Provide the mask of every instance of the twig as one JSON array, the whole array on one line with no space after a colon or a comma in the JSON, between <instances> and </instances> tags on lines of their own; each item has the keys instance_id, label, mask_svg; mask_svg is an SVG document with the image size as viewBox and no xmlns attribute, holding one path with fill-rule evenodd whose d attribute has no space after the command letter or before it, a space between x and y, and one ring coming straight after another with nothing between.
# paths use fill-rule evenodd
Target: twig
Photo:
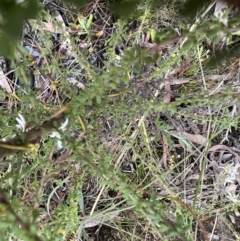
<instances>
[{"instance_id":1,"label":"twig","mask_svg":"<svg viewBox=\"0 0 240 241\"><path fill-rule=\"evenodd\" d=\"M37 143L42 137L44 135L51 132L56 129L56 126L59 126L64 120L64 116L62 115L59 117L55 118L48 121L43 122L41 126L39 127L35 127L24 133L22 133L5 142L1 141L0 144L0 159L8 155L15 153L19 151L31 150L31 145L33 145Z\"/></svg>"}]
</instances>

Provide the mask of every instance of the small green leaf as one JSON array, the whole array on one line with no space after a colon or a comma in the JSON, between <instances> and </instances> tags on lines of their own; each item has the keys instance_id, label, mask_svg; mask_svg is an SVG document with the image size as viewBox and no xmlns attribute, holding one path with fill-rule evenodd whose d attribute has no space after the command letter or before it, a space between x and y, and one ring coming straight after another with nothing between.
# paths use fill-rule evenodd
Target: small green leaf
<instances>
[{"instance_id":1,"label":"small green leaf","mask_svg":"<svg viewBox=\"0 0 240 241\"><path fill-rule=\"evenodd\" d=\"M155 29L150 29L150 35L153 42L155 39L156 33Z\"/></svg>"},{"instance_id":2,"label":"small green leaf","mask_svg":"<svg viewBox=\"0 0 240 241\"><path fill-rule=\"evenodd\" d=\"M1 34L0 35L0 55L2 55L9 58L13 57L15 48L17 42L12 40L8 38L5 35Z\"/></svg>"},{"instance_id":3,"label":"small green leaf","mask_svg":"<svg viewBox=\"0 0 240 241\"><path fill-rule=\"evenodd\" d=\"M240 36L240 30L230 33L233 35L237 35Z\"/></svg>"},{"instance_id":4,"label":"small green leaf","mask_svg":"<svg viewBox=\"0 0 240 241\"><path fill-rule=\"evenodd\" d=\"M159 231L163 233L168 231L169 229L169 227L164 224L163 223L159 229Z\"/></svg>"},{"instance_id":5,"label":"small green leaf","mask_svg":"<svg viewBox=\"0 0 240 241\"><path fill-rule=\"evenodd\" d=\"M193 46L194 42L192 39L187 40L183 45L182 48L183 52L184 51L188 50Z\"/></svg>"},{"instance_id":6,"label":"small green leaf","mask_svg":"<svg viewBox=\"0 0 240 241\"><path fill-rule=\"evenodd\" d=\"M86 26L87 31L90 27L92 23L93 18L93 14L90 14L90 15L87 21Z\"/></svg>"}]
</instances>

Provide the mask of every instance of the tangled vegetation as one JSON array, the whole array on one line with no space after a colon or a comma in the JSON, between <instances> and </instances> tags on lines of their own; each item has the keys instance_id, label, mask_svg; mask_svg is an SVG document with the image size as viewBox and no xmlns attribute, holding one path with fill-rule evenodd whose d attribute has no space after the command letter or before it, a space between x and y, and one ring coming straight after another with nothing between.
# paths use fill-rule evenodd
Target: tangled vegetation
<instances>
[{"instance_id":1,"label":"tangled vegetation","mask_svg":"<svg viewBox=\"0 0 240 241\"><path fill-rule=\"evenodd\" d=\"M185 8L184 1L151 1L131 2L122 8L122 2L93 1L78 7L66 1L33 1L31 6L27 1L20 1L24 14L20 14L16 6L6 18L8 28L3 27L0 16L1 41L0 82L1 114L0 169L0 236L5 240L55 241L60 240L209 240L238 240L240 236L238 224L240 151L238 115L239 107L239 22L238 10L221 1L208 2L198 11L195 17L181 15ZM9 27L18 27L19 32L9 31ZM13 16L18 12L20 21ZM133 4L135 11L130 11Z\"/></svg>"}]
</instances>

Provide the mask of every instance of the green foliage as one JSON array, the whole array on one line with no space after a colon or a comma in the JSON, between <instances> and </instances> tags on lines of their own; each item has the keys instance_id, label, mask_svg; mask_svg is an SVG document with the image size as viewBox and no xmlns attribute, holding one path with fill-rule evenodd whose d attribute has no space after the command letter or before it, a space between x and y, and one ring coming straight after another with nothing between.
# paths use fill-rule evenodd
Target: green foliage
<instances>
[{"instance_id":1,"label":"green foliage","mask_svg":"<svg viewBox=\"0 0 240 241\"><path fill-rule=\"evenodd\" d=\"M119 222L110 220L110 224L119 225L123 233L130 233L125 240L133 239L132 233L139 230L135 226L144 226L148 224L152 233L163 237L169 240L172 236L181 237L185 240L193 240L192 223L197 222L198 210L187 209L180 201L181 190L176 193L171 191L173 180L182 175L180 168L188 157L183 158L174 164L174 172L170 167L166 168L161 165L163 153L162 135L165 135L167 145L171 150L175 148L172 131L176 128L167 122L164 118L175 116L180 119L191 119L195 109L204 106L210 108L222 106L223 118L207 116L204 120L197 120L199 124L214 123L221 130L237 127L237 120L233 119L230 112L225 109L230 101L237 103L240 97L231 89L219 92L220 98L195 88L197 81L192 81L174 96L174 101L165 104L161 85L169 71L181 66L183 61L190 60L190 66L183 77L192 77L193 73L197 76L203 70L199 66L206 70L207 62L201 62L201 58L208 58L208 54L204 53L204 41L215 44L219 42L215 35L223 30L223 26L212 19L212 25L202 19L194 31L189 31L189 26L181 25L181 35L179 36L173 27L166 27L161 31L148 25L152 20L149 13L148 20L144 17L138 19L142 29L138 30L142 34L149 28L153 47L160 45L172 49L165 54L162 47L158 53L151 53L148 48L143 48L136 44L140 39L133 34L134 40L129 39L130 18L136 17L134 11L140 3L135 1L114 2L113 7L120 17L115 25L117 30L103 44L106 49L104 53L103 68L88 63L95 50L91 42L94 38L91 32L94 19L92 13L87 16L78 15L78 21L91 47L91 52L80 49L72 37L73 50L77 60L77 65L69 69L58 63L66 56L59 56L52 51L53 45L50 33L35 33L35 39L39 38L38 47L43 57L49 59L47 69L31 66L46 78L51 75L51 85L56 87L49 89L50 101L36 96L40 90L32 91L29 86L29 75L26 71L32 64L25 60L29 53L18 46L19 52L12 63L16 77L20 79L22 84L16 92L16 96L8 94L13 107L13 112L1 110L1 136L11 140L14 134L24 137L25 133L16 129L16 116L20 113L24 116L30 128L39 127L45 129L46 120L63 108L69 106L62 116L70 119L66 131L59 130L64 148L69 154L64 159L64 154L56 148L58 140L51 138L48 132L41 135L40 146L35 152L22 151L17 155L8 155L1 171L0 208L0 234L8 238L31 240L68 240L72 238L89 238L84 223L85 219L101 216L106 217L106 206L112 206L120 212L131 211L135 214L131 221L134 227L128 226L129 231L119 224L127 217L127 212L118 217ZM27 18L36 16L38 4L25 1L24 5L9 5L13 12L22 7L19 14L21 21L11 24L15 28L20 29ZM67 80L68 76L83 76L84 88L76 90ZM8 30L4 24L2 31L5 41L19 37L21 31ZM157 93L147 94L147 85L156 85ZM115 46L121 46L127 42L127 47L117 56ZM186 39L183 45L175 47L173 39L177 36L178 40ZM187 146L185 153L192 144L183 137L180 141ZM33 8L35 12L20 14L24 7L28 9ZM66 185L66 195L62 190L63 200L57 192ZM56 120L50 130L58 130ZM84 74L78 72L76 66L84 69ZM47 15L42 12L41 17L44 22ZM110 191L115 192L116 196L110 197ZM166 190L166 195L159 194L162 190ZM76 23L70 23L70 27L76 27ZM197 152L189 155L194 159ZM1 54L8 54L9 50L6 45L6 52ZM194 10L202 6L199 2ZM68 1L76 4L85 2ZM96 209L100 214L94 216ZM211 56L220 57L211 52ZM10 143L18 147L19 143ZM67 95L63 94L64 90L68 91ZM48 190L48 184L53 185ZM8 11L7 4L4 11ZM4 93L0 92L3 98Z\"/></svg>"},{"instance_id":2,"label":"green foliage","mask_svg":"<svg viewBox=\"0 0 240 241\"><path fill-rule=\"evenodd\" d=\"M13 56L16 45L19 38L20 40L21 32L23 27L24 21L30 18L35 18L40 9L40 6L37 0L26 0L19 4L18 1L12 0L2 0L0 3L0 53L5 56Z\"/></svg>"}]
</instances>

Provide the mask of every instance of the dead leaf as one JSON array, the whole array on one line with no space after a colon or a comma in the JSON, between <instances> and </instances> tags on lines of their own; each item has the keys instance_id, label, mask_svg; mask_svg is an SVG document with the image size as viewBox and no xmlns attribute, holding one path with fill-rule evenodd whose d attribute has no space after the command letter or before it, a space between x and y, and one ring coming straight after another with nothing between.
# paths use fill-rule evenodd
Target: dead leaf
<instances>
[{"instance_id":1,"label":"dead leaf","mask_svg":"<svg viewBox=\"0 0 240 241\"><path fill-rule=\"evenodd\" d=\"M221 22L226 26L227 26L227 24L228 20L224 18L223 17L225 10L228 9L228 3L226 1L222 0L217 0L215 7L214 14L219 20Z\"/></svg>"},{"instance_id":2,"label":"dead leaf","mask_svg":"<svg viewBox=\"0 0 240 241\"><path fill-rule=\"evenodd\" d=\"M209 152L215 152L219 150L226 150L233 154L240 162L240 157L237 153L233 151L228 147L224 145L214 145L216 146L212 146L209 150Z\"/></svg>"},{"instance_id":3,"label":"dead leaf","mask_svg":"<svg viewBox=\"0 0 240 241\"><path fill-rule=\"evenodd\" d=\"M185 138L189 141L190 141L197 144L201 145L205 144L208 140L207 138L199 134L190 134L186 132L176 131L171 131L171 134L173 134L179 137L180 138L184 137Z\"/></svg>"},{"instance_id":4,"label":"dead leaf","mask_svg":"<svg viewBox=\"0 0 240 241\"><path fill-rule=\"evenodd\" d=\"M140 41L139 44L140 47L145 48L152 48L156 46L156 44L154 44L147 42Z\"/></svg>"},{"instance_id":5,"label":"dead leaf","mask_svg":"<svg viewBox=\"0 0 240 241\"><path fill-rule=\"evenodd\" d=\"M30 24L37 28L40 31L48 31L52 33L56 33L60 34L64 32L65 31L64 28L60 28L56 26L53 26L53 23L44 22L31 19L30 21L29 19Z\"/></svg>"},{"instance_id":6,"label":"dead leaf","mask_svg":"<svg viewBox=\"0 0 240 241\"><path fill-rule=\"evenodd\" d=\"M0 68L0 86L9 93L12 93L12 90L7 80L7 78L3 72L2 68Z\"/></svg>"},{"instance_id":7,"label":"dead leaf","mask_svg":"<svg viewBox=\"0 0 240 241\"><path fill-rule=\"evenodd\" d=\"M236 224L236 220L234 216L229 214L230 215L228 215L230 219L233 224Z\"/></svg>"},{"instance_id":8,"label":"dead leaf","mask_svg":"<svg viewBox=\"0 0 240 241\"><path fill-rule=\"evenodd\" d=\"M104 33L102 29L101 31L100 31L96 33L95 34L96 37L101 37L103 34Z\"/></svg>"},{"instance_id":9,"label":"dead leaf","mask_svg":"<svg viewBox=\"0 0 240 241\"><path fill-rule=\"evenodd\" d=\"M188 78L173 78L169 79L170 86L171 85L180 85L186 83L187 83L192 79Z\"/></svg>"},{"instance_id":10,"label":"dead leaf","mask_svg":"<svg viewBox=\"0 0 240 241\"><path fill-rule=\"evenodd\" d=\"M232 183L230 184L226 186L225 186L224 190L224 194L229 193L227 192L231 193L235 193L238 186L238 185Z\"/></svg>"},{"instance_id":11,"label":"dead leaf","mask_svg":"<svg viewBox=\"0 0 240 241\"><path fill-rule=\"evenodd\" d=\"M164 89L166 92L166 94L164 94L163 101L165 103L170 103L171 97L171 92L170 94L171 88L169 81L165 81L164 88Z\"/></svg>"},{"instance_id":12,"label":"dead leaf","mask_svg":"<svg viewBox=\"0 0 240 241\"><path fill-rule=\"evenodd\" d=\"M209 75L205 77L205 80L210 80L217 81L221 80L222 82L222 80L226 81L231 79L232 78L233 78L236 73L236 71L233 71L227 74L219 75Z\"/></svg>"},{"instance_id":13,"label":"dead leaf","mask_svg":"<svg viewBox=\"0 0 240 241\"><path fill-rule=\"evenodd\" d=\"M196 174L192 174L186 178L186 181L193 180L198 180L200 178L200 174L194 173ZM210 175L210 174L210 173L203 176L203 180L207 180Z\"/></svg>"},{"instance_id":14,"label":"dead leaf","mask_svg":"<svg viewBox=\"0 0 240 241\"><path fill-rule=\"evenodd\" d=\"M225 13L224 15L226 9L228 9L228 5L226 1L222 0L217 0L215 7L214 15L218 18L221 23L223 23L227 28L228 24L228 20L225 15ZM225 45L227 37L227 34L222 32L220 33L221 39L221 43L222 41L221 47L222 49L224 45Z\"/></svg>"},{"instance_id":15,"label":"dead leaf","mask_svg":"<svg viewBox=\"0 0 240 241\"><path fill-rule=\"evenodd\" d=\"M76 86L80 89L84 89L85 87L83 84L76 79L72 77L70 77L66 79L70 82L68 83L70 83Z\"/></svg>"},{"instance_id":16,"label":"dead leaf","mask_svg":"<svg viewBox=\"0 0 240 241\"><path fill-rule=\"evenodd\" d=\"M82 225L83 223L84 228L88 228L93 227L108 221L113 219L117 217L120 213L120 211L113 211L115 212L105 213L104 213L100 215L96 215L90 216L87 218L82 220Z\"/></svg>"},{"instance_id":17,"label":"dead leaf","mask_svg":"<svg viewBox=\"0 0 240 241\"><path fill-rule=\"evenodd\" d=\"M150 35L150 31L148 31L144 40L144 42L149 42L151 36Z\"/></svg>"}]
</instances>

